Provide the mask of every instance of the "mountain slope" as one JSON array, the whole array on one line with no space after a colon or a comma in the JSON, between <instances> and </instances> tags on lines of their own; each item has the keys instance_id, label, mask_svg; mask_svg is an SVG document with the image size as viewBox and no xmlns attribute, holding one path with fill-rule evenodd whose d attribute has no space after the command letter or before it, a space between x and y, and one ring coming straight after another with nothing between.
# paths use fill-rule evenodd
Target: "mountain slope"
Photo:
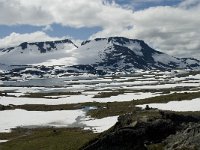
<instances>
[{"instance_id":1,"label":"mountain slope","mask_svg":"<svg viewBox=\"0 0 200 150\"><path fill-rule=\"evenodd\" d=\"M146 70L155 69L165 70L170 69L200 69L200 61L192 58L177 58L158 51L153 49L144 42L145 41L134 39L130 39L123 37L111 37L107 38L95 38L97 39L82 42L81 46L77 48L77 47L72 41L68 40L47 42L27 43L23 43L18 46L0 50L0 63L4 64L25 65L31 64L34 65L43 65L47 66L56 65L65 65L64 70L72 72L88 72L92 73L103 72L124 72L129 72L134 71L138 69L142 69Z\"/></svg>"},{"instance_id":2,"label":"mountain slope","mask_svg":"<svg viewBox=\"0 0 200 150\"><path fill-rule=\"evenodd\" d=\"M84 41L81 45L76 51L83 53L79 56L79 60L78 64L92 64L93 67L99 68L110 69L114 71L119 70L123 70L144 69L171 69L180 68L184 69L187 68L192 69L196 69L200 68L200 61L195 59L187 58L180 59L182 58L177 58L155 50L148 46L144 41L140 40L130 39L122 37L112 37L108 38L98 38L94 40L90 41Z\"/></svg>"},{"instance_id":3,"label":"mountain slope","mask_svg":"<svg viewBox=\"0 0 200 150\"><path fill-rule=\"evenodd\" d=\"M77 47L71 40L65 39L66 40L55 41L37 42L33 43L29 43L25 42L19 45L19 46L1 49L0 50L0 63L7 64L16 65L20 65L35 64L47 62L47 64L49 60L59 59L64 57L68 57L68 51L72 50L77 48Z\"/></svg>"}]
</instances>

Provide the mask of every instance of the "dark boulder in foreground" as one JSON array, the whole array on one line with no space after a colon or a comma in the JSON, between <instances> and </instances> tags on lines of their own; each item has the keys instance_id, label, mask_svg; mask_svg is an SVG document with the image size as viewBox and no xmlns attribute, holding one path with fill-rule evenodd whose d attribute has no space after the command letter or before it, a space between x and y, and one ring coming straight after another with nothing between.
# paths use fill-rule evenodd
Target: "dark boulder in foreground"
<instances>
[{"instance_id":1,"label":"dark boulder in foreground","mask_svg":"<svg viewBox=\"0 0 200 150\"><path fill-rule=\"evenodd\" d=\"M186 129L179 132L178 131L176 135L169 136L163 143L165 143L166 144L165 149L170 150L178 149L183 150L181 149L190 150L199 150L200 148L200 124L198 123L195 124L191 123L185 128Z\"/></svg>"},{"instance_id":2,"label":"dark boulder in foreground","mask_svg":"<svg viewBox=\"0 0 200 150\"><path fill-rule=\"evenodd\" d=\"M140 112L142 115L131 114L127 114L119 117L118 121L115 126L108 131L102 134L97 138L90 142L81 149L84 150L142 150L163 150L161 149L172 150L176 149L178 150L182 149L193 150L200 149L200 127L199 120L200 122L200 117L189 116L177 114L170 112L161 112L154 110L150 110L147 115L148 111ZM149 114L156 114L154 115L149 115Z\"/></svg>"}]
</instances>

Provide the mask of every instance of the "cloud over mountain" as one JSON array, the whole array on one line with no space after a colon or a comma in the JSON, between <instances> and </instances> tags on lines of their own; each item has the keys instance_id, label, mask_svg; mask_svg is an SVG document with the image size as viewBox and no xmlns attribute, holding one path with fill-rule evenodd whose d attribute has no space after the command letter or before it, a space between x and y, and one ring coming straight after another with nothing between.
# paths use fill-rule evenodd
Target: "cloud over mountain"
<instances>
[{"instance_id":1,"label":"cloud over mountain","mask_svg":"<svg viewBox=\"0 0 200 150\"><path fill-rule=\"evenodd\" d=\"M10 34L10 35L3 38L0 38L0 48L4 48L14 46L16 46L24 42L34 42L43 41L54 40L58 40L66 38L66 37L59 38L57 37L52 37L41 31L36 32L23 34L15 33Z\"/></svg>"},{"instance_id":2,"label":"cloud over mountain","mask_svg":"<svg viewBox=\"0 0 200 150\"><path fill-rule=\"evenodd\" d=\"M199 43L200 35L200 0L180 0L179 4L171 6L154 6L146 9L138 10L133 9L118 4L114 1L100 0L76 0L78 1L70 0L36 0L32 1L22 0L0 0L0 7L1 11L0 18L0 24L5 25L9 25L26 24L38 26L45 26L47 27L53 23L57 23L66 26L70 26L75 28L88 27L101 27L102 30L91 35L91 39L98 37L120 36L124 36L132 38L142 39L153 46L155 48L173 55L184 57L192 54L193 57L200 58L200 41ZM0 39L9 44L9 37ZM132 0L131 3L139 3L139 0ZM148 3L155 3L155 0L148 0ZM158 0L161 4L163 0ZM47 35L47 39L52 37ZM145 1L140 1L141 3ZM2 47L1 42L0 47Z\"/></svg>"}]
</instances>

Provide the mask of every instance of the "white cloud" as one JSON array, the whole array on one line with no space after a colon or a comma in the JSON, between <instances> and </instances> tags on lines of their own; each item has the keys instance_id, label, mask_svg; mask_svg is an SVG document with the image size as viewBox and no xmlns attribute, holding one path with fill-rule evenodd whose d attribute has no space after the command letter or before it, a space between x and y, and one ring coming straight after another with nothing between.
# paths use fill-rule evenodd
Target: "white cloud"
<instances>
[{"instance_id":1,"label":"white cloud","mask_svg":"<svg viewBox=\"0 0 200 150\"><path fill-rule=\"evenodd\" d=\"M91 36L91 38L97 37L120 36L126 36L132 38L142 39L155 48L173 55L182 56L192 56L200 59L200 41L199 43L200 35L200 0L183 0L178 6L156 7L152 7L148 9L133 12L130 8L120 6L113 2L109 3L105 0L31 0L0 0L0 24L10 25L17 24L21 24L40 25L47 26L53 23L56 23L77 28L82 27L92 27L97 26L102 27L103 30ZM26 39L32 40L31 38L39 40L41 38L34 38L34 36L29 38L21 38L21 34L18 38L12 38L17 33L12 33L14 34L0 40L0 46L5 45ZM40 32L42 37L51 38L43 32ZM148 2L158 1L160 2L165 0L148 0ZM140 2L145 0L132 0L132 2ZM1 42L5 40L7 42Z\"/></svg>"},{"instance_id":2,"label":"white cloud","mask_svg":"<svg viewBox=\"0 0 200 150\"><path fill-rule=\"evenodd\" d=\"M68 37L57 38L59 37L51 37L45 33L41 31L38 31L36 32L23 34L17 33L14 32L10 34L10 35L3 38L0 38L0 48L10 47L12 46L16 46L24 42L30 42L47 41L58 40L63 39Z\"/></svg>"},{"instance_id":3,"label":"white cloud","mask_svg":"<svg viewBox=\"0 0 200 150\"><path fill-rule=\"evenodd\" d=\"M39 7L35 5L28 5L24 4L21 0L0 0L0 11L1 9L0 18L0 24L10 25L21 24L26 24L41 25L45 25L50 24L53 18L51 15L49 15L48 11L45 10L41 7Z\"/></svg>"},{"instance_id":4,"label":"white cloud","mask_svg":"<svg viewBox=\"0 0 200 150\"><path fill-rule=\"evenodd\" d=\"M16 46L24 42L35 42L48 41L52 41L59 40L68 39L72 40L75 45L80 46L82 41L78 39L73 39L72 37L65 35L67 36L59 37L54 37L50 36L44 32L42 31L36 31L38 32L28 33L22 34L13 32L13 33L10 34L10 35L3 38L0 38L0 48L4 48L9 47Z\"/></svg>"},{"instance_id":5,"label":"white cloud","mask_svg":"<svg viewBox=\"0 0 200 150\"><path fill-rule=\"evenodd\" d=\"M117 24L121 26L130 22L132 13L132 10L127 10L120 7L114 3L109 3L104 0L63 0L36 0L32 1L28 0L0 0L0 8L1 12L0 17L0 24L11 25L20 24L43 25L48 25L54 23L58 23L66 26L79 27L92 27L96 26L105 27L110 26L114 24Z\"/></svg>"},{"instance_id":6,"label":"white cloud","mask_svg":"<svg viewBox=\"0 0 200 150\"><path fill-rule=\"evenodd\" d=\"M133 28L116 27L114 26L109 28L105 28L104 30L97 33L91 36L91 38L99 37L118 36L126 36L126 37L142 39L152 46L157 49L172 55L183 57L191 57L200 58L200 40L199 42L200 36L200 8L198 4L189 9L180 6L176 7L172 7L168 6L164 7L154 7L147 9L134 12L132 15Z\"/></svg>"},{"instance_id":7,"label":"white cloud","mask_svg":"<svg viewBox=\"0 0 200 150\"><path fill-rule=\"evenodd\" d=\"M192 8L196 7L200 5L200 1L198 0L182 0L184 1L180 3L179 6L179 7L184 8Z\"/></svg>"},{"instance_id":8,"label":"white cloud","mask_svg":"<svg viewBox=\"0 0 200 150\"><path fill-rule=\"evenodd\" d=\"M157 3L169 1L175 1L173 0L132 0L131 2L135 3L134 2L140 3L149 2L153 2Z\"/></svg>"},{"instance_id":9,"label":"white cloud","mask_svg":"<svg viewBox=\"0 0 200 150\"><path fill-rule=\"evenodd\" d=\"M44 31L53 31L53 29L51 25L47 25L43 28L41 29Z\"/></svg>"}]
</instances>

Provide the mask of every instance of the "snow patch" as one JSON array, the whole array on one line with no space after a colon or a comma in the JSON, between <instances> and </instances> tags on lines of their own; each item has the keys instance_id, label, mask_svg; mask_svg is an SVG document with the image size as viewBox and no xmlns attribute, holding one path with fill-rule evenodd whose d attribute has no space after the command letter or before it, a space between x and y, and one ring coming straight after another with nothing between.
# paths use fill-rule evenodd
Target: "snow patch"
<instances>
[{"instance_id":1,"label":"snow patch","mask_svg":"<svg viewBox=\"0 0 200 150\"><path fill-rule=\"evenodd\" d=\"M0 114L0 132L10 132L12 128L20 127L37 126L44 126L63 127L67 127L71 124L75 122L76 122L76 118L79 116L84 116L84 111L82 110L72 110L52 111L29 111L18 109L14 110L9 110L1 111Z\"/></svg>"},{"instance_id":2,"label":"snow patch","mask_svg":"<svg viewBox=\"0 0 200 150\"><path fill-rule=\"evenodd\" d=\"M0 143L4 143L9 141L8 140L0 140Z\"/></svg>"},{"instance_id":3,"label":"snow patch","mask_svg":"<svg viewBox=\"0 0 200 150\"><path fill-rule=\"evenodd\" d=\"M72 104L90 102L98 102L102 103L106 102L125 101L138 100L153 97L161 95L158 93L149 93L151 92L143 93L142 92L136 93L131 93L121 94L117 96L113 96L106 98L93 98L94 95L90 95L86 92L81 95L73 95L59 96L56 97L48 96L48 98L39 98L13 97L0 97L0 104L6 106L11 104L16 105L35 104L55 105L64 104ZM52 99L47 99L50 98ZM93 94L95 94L94 92Z\"/></svg>"},{"instance_id":4,"label":"snow patch","mask_svg":"<svg viewBox=\"0 0 200 150\"><path fill-rule=\"evenodd\" d=\"M86 110L72 110L52 111L29 111L18 109L14 110L10 110L0 111L0 132L11 132L12 129L19 127L29 128L44 127L81 127L86 130L91 130L94 132L102 132L108 129L114 125L117 121L118 116L108 117L100 119L96 119L84 116L86 115L86 111L92 109L97 109L95 108L85 108L88 109Z\"/></svg>"},{"instance_id":5,"label":"snow patch","mask_svg":"<svg viewBox=\"0 0 200 150\"><path fill-rule=\"evenodd\" d=\"M137 107L141 107L144 108L147 106L145 105L149 105L149 107L156 108L161 109L159 110L164 110L179 111L200 111L200 107L199 102L200 104L200 98L196 98L198 99L189 100L179 101L173 101L166 103L159 103L147 104L141 105L137 105Z\"/></svg>"},{"instance_id":6,"label":"snow patch","mask_svg":"<svg viewBox=\"0 0 200 150\"><path fill-rule=\"evenodd\" d=\"M170 56L166 54L160 54L156 53L152 56L154 59L154 61L166 64L169 64L171 62L180 63L180 62L177 58Z\"/></svg>"},{"instance_id":7,"label":"snow patch","mask_svg":"<svg viewBox=\"0 0 200 150\"><path fill-rule=\"evenodd\" d=\"M83 129L87 130L90 129L88 130L93 130L93 132L98 133L104 132L105 131L112 127L117 121L118 120L118 116L111 116L113 117L108 117L100 119L94 119L85 121L84 124L87 126Z\"/></svg>"}]
</instances>

